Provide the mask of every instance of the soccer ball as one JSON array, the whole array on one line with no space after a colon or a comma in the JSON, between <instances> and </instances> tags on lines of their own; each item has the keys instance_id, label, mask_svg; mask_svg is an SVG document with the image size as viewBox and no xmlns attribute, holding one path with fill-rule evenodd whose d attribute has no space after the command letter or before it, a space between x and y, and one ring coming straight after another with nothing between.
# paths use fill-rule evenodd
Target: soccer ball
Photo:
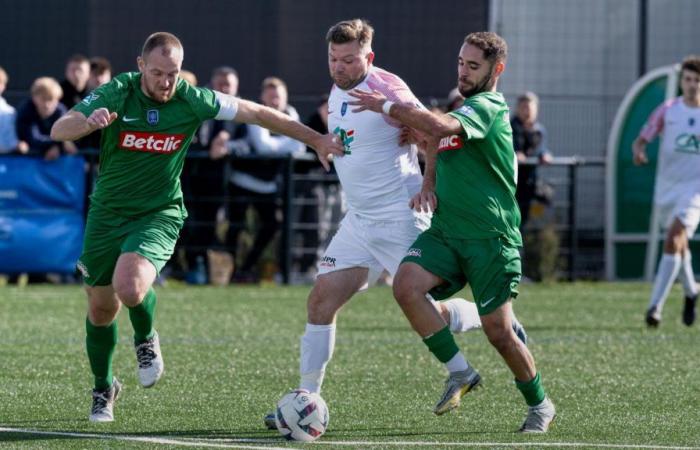
<instances>
[{"instance_id":1,"label":"soccer ball","mask_svg":"<svg viewBox=\"0 0 700 450\"><path fill-rule=\"evenodd\" d=\"M325 432L329 421L329 412L326 404L319 394L313 393L303 389L297 389L287 394L278 402L275 417L275 422L278 430L282 436L289 440L309 442L316 440Z\"/></svg>"}]
</instances>

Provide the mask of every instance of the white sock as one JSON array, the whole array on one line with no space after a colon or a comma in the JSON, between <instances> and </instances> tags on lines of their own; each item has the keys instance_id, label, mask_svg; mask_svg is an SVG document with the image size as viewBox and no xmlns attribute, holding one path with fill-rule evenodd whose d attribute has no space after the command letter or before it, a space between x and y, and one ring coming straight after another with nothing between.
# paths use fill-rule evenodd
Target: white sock
<instances>
[{"instance_id":1,"label":"white sock","mask_svg":"<svg viewBox=\"0 0 700 450\"><path fill-rule=\"evenodd\" d=\"M445 363L446 367L450 373L459 371L463 371L468 370L469 366L461 352L456 353L447 363Z\"/></svg>"},{"instance_id":2,"label":"white sock","mask_svg":"<svg viewBox=\"0 0 700 450\"><path fill-rule=\"evenodd\" d=\"M305 333L301 339L300 372L301 378L299 388L307 390L311 392L320 393L325 373L325 369L332 356L335 342L335 334L336 328L335 323L327 325L318 325L307 323Z\"/></svg>"},{"instance_id":3,"label":"white sock","mask_svg":"<svg viewBox=\"0 0 700 450\"><path fill-rule=\"evenodd\" d=\"M680 277L683 287L685 297L693 297L697 295L698 291L692 266L692 256L689 249L686 249L685 253L683 257L680 272Z\"/></svg>"},{"instance_id":4,"label":"white sock","mask_svg":"<svg viewBox=\"0 0 700 450\"><path fill-rule=\"evenodd\" d=\"M659 263L650 301L649 308L656 307L660 313L670 290L677 276L681 266L681 256L678 254L668 254L664 253Z\"/></svg>"},{"instance_id":5,"label":"white sock","mask_svg":"<svg viewBox=\"0 0 700 450\"><path fill-rule=\"evenodd\" d=\"M476 305L473 303L461 298L455 298L441 302L449 312L450 318L449 327L451 332L456 333L460 333L470 331L476 329L480 329L482 326Z\"/></svg>"}]
</instances>

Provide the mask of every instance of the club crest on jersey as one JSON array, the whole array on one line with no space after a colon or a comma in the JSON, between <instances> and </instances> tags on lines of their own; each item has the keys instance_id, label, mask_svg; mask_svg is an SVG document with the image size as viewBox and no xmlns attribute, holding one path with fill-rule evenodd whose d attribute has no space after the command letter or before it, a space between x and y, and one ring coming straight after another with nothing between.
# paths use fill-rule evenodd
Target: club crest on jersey
<instances>
[{"instance_id":1,"label":"club crest on jersey","mask_svg":"<svg viewBox=\"0 0 700 450\"><path fill-rule=\"evenodd\" d=\"M346 130L339 127L336 127L333 132L335 134L340 137L344 147L344 154L348 155L351 154L350 144L354 141L354 130Z\"/></svg>"},{"instance_id":2,"label":"club crest on jersey","mask_svg":"<svg viewBox=\"0 0 700 450\"><path fill-rule=\"evenodd\" d=\"M470 106L466 105L464 105L458 109L458 113L459 112L464 115L469 115L473 113L474 113L474 109Z\"/></svg>"},{"instance_id":3,"label":"club crest on jersey","mask_svg":"<svg viewBox=\"0 0 700 450\"><path fill-rule=\"evenodd\" d=\"M461 137L458 135L450 135L452 136L445 137L440 140L438 147L438 152L449 150L455 150L461 148L463 144Z\"/></svg>"},{"instance_id":4,"label":"club crest on jersey","mask_svg":"<svg viewBox=\"0 0 700 450\"><path fill-rule=\"evenodd\" d=\"M348 104L347 102L343 102L341 106L341 116L344 116L346 113L347 112Z\"/></svg>"},{"instance_id":5,"label":"club crest on jersey","mask_svg":"<svg viewBox=\"0 0 700 450\"><path fill-rule=\"evenodd\" d=\"M690 127L694 126L695 122L695 118L691 117L690 116L688 123L688 124Z\"/></svg>"},{"instance_id":6,"label":"club crest on jersey","mask_svg":"<svg viewBox=\"0 0 700 450\"><path fill-rule=\"evenodd\" d=\"M99 98L99 95L98 95L94 93L91 93L85 97L82 101L83 104L88 105Z\"/></svg>"},{"instance_id":7,"label":"club crest on jersey","mask_svg":"<svg viewBox=\"0 0 700 450\"><path fill-rule=\"evenodd\" d=\"M147 123L152 126L154 126L158 124L159 120L159 111L156 109L152 109L147 111Z\"/></svg>"}]
</instances>

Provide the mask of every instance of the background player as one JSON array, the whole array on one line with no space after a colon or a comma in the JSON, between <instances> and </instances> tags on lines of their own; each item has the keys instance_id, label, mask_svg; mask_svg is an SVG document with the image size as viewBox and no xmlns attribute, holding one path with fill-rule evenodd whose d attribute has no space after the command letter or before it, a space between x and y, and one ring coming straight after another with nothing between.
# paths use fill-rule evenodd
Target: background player
<instances>
[{"instance_id":1,"label":"background player","mask_svg":"<svg viewBox=\"0 0 700 450\"><path fill-rule=\"evenodd\" d=\"M682 62L680 77L681 96L667 101L654 111L633 144L633 160L636 165L648 163L646 147L658 134L662 135L658 156L654 197L654 201L667 230L662 257L659 262L648 308L646 314L646 323L653 328L659 325L664 304L672 285L679 274L683 285L685 299L682 320L688 327L694 323L696 316L696 306L698 293L693 271L688 239L693 236L700 220L700 141L700 56L689 56Z\"/></svg>"}]
</instances>

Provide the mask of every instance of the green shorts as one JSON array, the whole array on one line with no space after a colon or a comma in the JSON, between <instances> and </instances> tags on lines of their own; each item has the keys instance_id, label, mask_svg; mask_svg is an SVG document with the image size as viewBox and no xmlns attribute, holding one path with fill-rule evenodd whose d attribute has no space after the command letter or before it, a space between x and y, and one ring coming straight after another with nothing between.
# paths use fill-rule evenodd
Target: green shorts
<instances>
[{"instance_id":1,"label":"green shorts","mask_svg":"<svg viewBox=\"0 0 700 450\"><path fill-rule=\"evenodd\" d=\"M454 239L445 237L440 231L430 228L421 234L412 245L402 262L413 262L443 279L442 283L431 290L430 294L437 300L447 299L463 288L468 281L471 288L478 311L481 316L491 313L510 299L518 296L517 287L521 278L521 260L518 248L508 243L500 237L481 239Z\"/></svg>"},{"instance_id":2,"label":"green shorts","mask_svg":"<svg viewBox=\"0 0 700 450\"><path fill-rule=\"evenodd\" d=\"M92 286L104 286L112 284L112 279L117 260L122 253L135 252L152 262L158 274L173 254L178 236L184 222L183 210L178 204L137 218L130 218L119 215L98 206L93 206L89 209L84 239L83 250L77 264L78 269L82 272L85 284Z\"/></svg>"}]
</instances>

